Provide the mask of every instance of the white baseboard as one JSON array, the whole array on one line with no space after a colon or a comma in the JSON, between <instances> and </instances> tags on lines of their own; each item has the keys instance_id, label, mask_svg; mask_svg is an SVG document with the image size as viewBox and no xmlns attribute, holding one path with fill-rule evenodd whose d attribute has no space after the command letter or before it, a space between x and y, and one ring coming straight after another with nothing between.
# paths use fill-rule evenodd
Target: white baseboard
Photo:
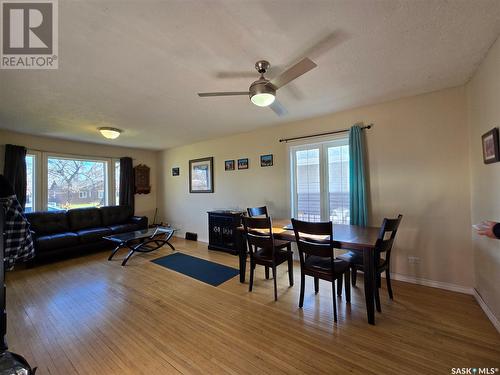
<instances>
[{"instance_id":1,"label":"white baseboard","mask_svg":"<svg viewBox=\"0 0 500 375\"><path fill-rule=\"evenodd\" d=\"M410 283L420 285L442 289L466 294L473 295L474 293L474 288L466 287L450 283L443 282L420 278L413 276L404 275L391 272L391 279Z\"/></svg>"},{"instance_id":2,"label":"white baseboard","mask_svg":"<svg viewBox=\"0 0 500 375\"><path fill-rule=\"evenodd\" d=\"M491 322L500 334L500 322L490 309L486 303L476 289L474 288L473 290L473 294L478 303Z\"/></svg>"}]
</instances>

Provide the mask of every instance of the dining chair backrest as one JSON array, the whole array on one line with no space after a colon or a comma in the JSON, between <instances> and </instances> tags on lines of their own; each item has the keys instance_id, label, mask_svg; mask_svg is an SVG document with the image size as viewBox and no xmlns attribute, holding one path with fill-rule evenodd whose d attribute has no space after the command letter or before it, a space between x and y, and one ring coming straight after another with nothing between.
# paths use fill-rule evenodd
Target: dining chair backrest
<instances>
[{"instance_id":1,"label":"dining chair backrest","mask_svg":"<svg viewBox=\"0 0 500 375\"><path fill-rule=\"evenodd\" d=\"M297 220L292 218L291 220L295 235L301 264L303 266L305 261L305 257L310 256L316 256L330 258L333 266L334 254L333 229L332 222L308 222Z\"/></svg>"},{"instance_id":2,"label":"dining chair backrest","mask_svg":"<svg viewBox=\"0 0 500 375\"><path fill-rule=\"evenodd\" d=\"M378 254L382 253L386 253L385 257L386 261L389 261L393 244L401 221L403 216L400 214L397 219L392 219L384 218L382 225L380 229L377 241L375 247Z\"/></svg>"},{"instance_id":3,"label":"dining chair backrest","mask_svg":"<svg viewBox=\"0 0 500 375\"><path fill-rule=\"evenodd\" d=\"M269 217L266 205L261 207L247 208L248 216L250 217L265 216L266 218Z\"/></svg>"},{"instance_id":4,"label":"dining chair backrest","mask_svg":"<svg viewBox=\"0 0 500 375\"><path fill-rule=\"evenodd\" d=\"M274 238L272 230L272 225L271 218L267 217L263 218L259 218L249 217L243 216L242 219L250 253L252 253L259 248L268 249L272 249L274 255Z\"/></svg>"}]
</instances>

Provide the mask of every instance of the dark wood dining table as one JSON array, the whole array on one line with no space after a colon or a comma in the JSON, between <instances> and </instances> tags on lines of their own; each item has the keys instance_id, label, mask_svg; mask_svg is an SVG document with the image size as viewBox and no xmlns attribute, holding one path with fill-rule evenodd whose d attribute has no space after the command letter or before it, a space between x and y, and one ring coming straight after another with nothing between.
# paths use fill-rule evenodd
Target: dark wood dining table
<instances>
[{"instance_id":1,"label":"dark wood dining table","mask_svg":"<svg viewBox=\"0 0 500 375\"><path fill-rule=\"evenodd\" d=\"M375 290L376 286L375 263L375 244L379 234L380 227L364 227L352 225L333 224L333 239L335 242L335 248L345 250L356 252L363 256L364 282L364 288L366 305L368 322L373 325L375 324ZM273 233L275 238L295 242L295 236L289 220L273 220ZM246 241L238 241L241 243L239 252L240 264L240 282L245 282L247 251ZM238 231L244 234L243 228L239 226Z\"/></svg>"}]
</instances>

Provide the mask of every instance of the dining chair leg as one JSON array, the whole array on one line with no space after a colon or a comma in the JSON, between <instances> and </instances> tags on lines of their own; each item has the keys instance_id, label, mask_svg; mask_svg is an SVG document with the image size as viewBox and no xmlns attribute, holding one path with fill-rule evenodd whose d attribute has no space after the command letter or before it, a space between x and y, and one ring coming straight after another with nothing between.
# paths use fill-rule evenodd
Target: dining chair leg
<instances>
[{"instance_id":1,"label":"dining chair leg","mask_svg":"<svg viewBox=\"0 0 500 375\"><path fill-rule=\"evenodd\" d=\"M293 260L292 253L289 253L288 260L288 265L289 283L289 284L291 288L294 284L293 265Z\"/></svg>"},{"instance_id":2,"label":"dining chair leg","mask_svg":"<svg viewBox=\"0 0 500 375\"><path fill-rule=\"evenodd\" d=\"M300 291L299 304L299 308L302 308L303 306L304 298L305 280L305 276L301 269L301 280Z\"/></svg>"},{"instance_id":3,"label":"dining chair leg","mask_svg":"<svg viewBox=\"0 0 500 375\"><path fill-rule=\"evenodd\" d=\"M267 266L265 266L265 278L268 279L269 279L269 267Z\"/></svg>"},{"instance_id":4,"label":"dining chair leg","mask_svg":"<svg viewBox=\"0 0 500 375\"><path fill-rule=\"evenodd\" d=\"M315 293L316 295L319 291L319 278L315 277L314 278L314 283Z\"/></svg>"},{"instance_id":5,"label":"dining chair leg","mask_svg":"<svg viewBox=\"0 0 500 375\"><path fill-rule=\"evenodd\" d=\"M381 309L380 296L379 289L377 286L375 289L374 287L375 297L375 303L377 312L381 313Z\"/></svg>"},{"instance_id":6,"label":"dining chair leg","mask_svg":"<svg viewBox=\"0 0 500 375\"><path fill-rule=\"evenodd\" d=\"M350 303L351 299L351 286L350 275L350 271L348 268L344 275L345 281L345 286L346 302L349 303Z\"/></svg>"},{"instance_id":7,"label":"dining chair leg","mask_svg":"<svg viewBox=\"0 0 500 375\"><path fill-rule=\"evenodd\" d=\"M377 272L376 280L377 286L377 288L381 288L381 273L379 273Z\"/></svg>"},{"instance_id":8,"label":"dining chair leg","mask_svg":"<svg viewBox=\"0 0 500 375\"><path fill-rule=\"evenodd\" d=\"M335 280L332 280L332 284L331 282L332 288L332 294L333 306L334 322L337 322L337 316L336 299L335 284Z\"/></svg>"},{"instance_id":9,"label":"dining chair leg","mask_svg":"<svg viewBox=\"0 0 500 375\"><path fill-rule=\"evenodd\" d=\"M357 268L354 266L351 267L352 273L352 278L351 276L352 286L356 287L354 286L356 286L357 276Z\"/></svg>"},{"instance_id":10,"label":"dining chair leg","mask_svg":"<svg viewBox=\"0 0 500 375\"><path fill-rule=\"evenodd\" d=\"M253 261L251 259L250 264L250 275L249 288L249 292L251 292L253 287L254 274L255 266Z\"/></svg>"},{"instance_id":11,"label":"dining chair leg","mask_svg":"<svg viewBox=\"0 0 500 375\"><path fill-rule=\"evenodd\" d=\"M277 285L276 270L276 266L273 266L272 268L272 272L274 284L274 298L276 302L277 300Z\"/></svg>"},{"instance_id":12,"label":"dining chair leg","mask_svg":"<svg viewBox=\"0 0 500 375\"><path fill-rule=\"evenodd\" d=\"M343 280L342 277L338 279L337 280L337 296L341 297L342 295Z\"/></svg>"},{"instance_id":13,"label":"dining chair leg","mask_svg":"<svg viewBox=\"0 0 500 375\"><path fill-rule=\"evenodd\" d=\"M391 284L390 273L388 268L386 271L386 278L388 293L391 300L393 300L393 293Z\"/></svg>"}]
</instances>

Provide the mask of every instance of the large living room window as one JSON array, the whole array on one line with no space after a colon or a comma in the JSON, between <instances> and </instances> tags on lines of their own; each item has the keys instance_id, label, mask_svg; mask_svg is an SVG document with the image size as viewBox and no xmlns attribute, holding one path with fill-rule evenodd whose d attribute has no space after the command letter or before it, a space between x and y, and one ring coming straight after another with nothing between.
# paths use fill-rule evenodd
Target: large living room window
<instances>
[{"instance_id":1,"label":"large living room window","mask_svg":"<svg viewBox=\"0 0 500 375\"><path fill-rule=\"evenodd\" d=\"M349 202L349 151L348 138L338 138L327 141L311 144L305 144L290 147L291 183L291 198L292 216L300 220L316 222L321 221L332 221L339 224L349 224L350 219Z\"/></svg>"},{"instance_id":2,"label":"large living room window","mask_svg":"<svg viewBox=\"0 0 500 375\"><path fill-rule=\"evenodd\" d=\"M70 209L75 208L104 206L108 204L108 195L106 194L108 181L107 175L108 161L75 158L47 156L47 204L48 210ZM99 196L98 191L103 191L102 199Z\"/></svg>"}]
</instances>

